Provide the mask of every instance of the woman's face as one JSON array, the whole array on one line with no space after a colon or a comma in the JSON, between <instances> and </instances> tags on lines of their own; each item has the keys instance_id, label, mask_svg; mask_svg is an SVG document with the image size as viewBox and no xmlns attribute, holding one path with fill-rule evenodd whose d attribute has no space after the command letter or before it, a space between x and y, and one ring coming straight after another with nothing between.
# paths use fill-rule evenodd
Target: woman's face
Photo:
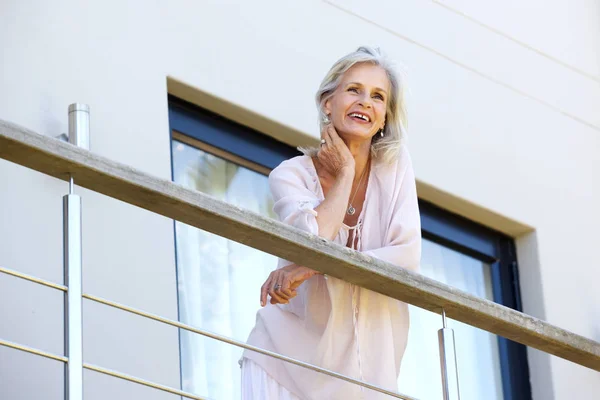
<instances>
[{"instance_id":1,"label":"woman's face","mask_svg":"<svg viewBox=\"0 0 600 400\"><path fill-rule=\"evenodd\" d=\"M384 127L389 93L390 93L390 83L386 73L381 67L368 63L359 63L350 68L342 77L341 83L324 105L325 111L329 116L340 136L346 139L371 139L378 131Z\"/></svg>"}]
</instances>

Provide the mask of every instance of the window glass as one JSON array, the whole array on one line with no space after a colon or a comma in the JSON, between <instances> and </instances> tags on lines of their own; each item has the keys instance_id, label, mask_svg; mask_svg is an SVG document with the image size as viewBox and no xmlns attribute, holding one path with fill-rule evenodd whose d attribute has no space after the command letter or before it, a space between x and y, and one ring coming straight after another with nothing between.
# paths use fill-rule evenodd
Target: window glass
<instances>
[{"instance_id":1,"label":"window glass","mask_svg":"<svg viewBox=\"0 0 600 400\"><path fill-rule=\"evenodd\" d=\"M255 322L255 315L260 306L259 289L267 276L277 265L276 257L185 224L177 222L176 227L178 289L180 321L187 324L245 342ZM177 141L172 141L174 181L188 188L200 191L219 199L268 217L274 218L267 177L263 175ZM243 349L181 329L182 390L217 399L231 399L240 398L240 370L238 362Z\"/></svg>"},{"instance_id":2,"label":"window glass","mask_svg":"<svg viewBox=\"0 0 600 400\"><path fill-rule=\"evenodd\" d=\"M459 378L461 400L503 400L501 373L497 336L488 332L448 318L447 325L454 330ZM399 381L400 392L421 399L431 399L442 398L442 390L438 341L438 332L442 327L441 315L409 305L411 324L407 349L402 363ZM477 296L493 301L491 270L489 265L429 240L423 239L421 274Z\"/></svg>"}]
</instances>

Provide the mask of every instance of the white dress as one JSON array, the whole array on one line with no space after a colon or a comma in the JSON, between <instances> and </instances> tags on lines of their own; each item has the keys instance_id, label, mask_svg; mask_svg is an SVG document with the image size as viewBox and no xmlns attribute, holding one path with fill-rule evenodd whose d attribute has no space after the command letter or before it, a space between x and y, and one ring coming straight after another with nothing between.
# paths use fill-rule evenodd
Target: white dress
<instances>
[{"instance_id":1,"label":"white dress","mask_svg":"<svg viewBox=\"0 0 600 400\"><path fill-rule=\"evenodd\" d=\"M405 303L330 276L316 275L298 287L298 295L286 305L268 305L258 311L255 326L248 338L249 344L304 361L397 392L397 381L407 340L409 325L408 307ZM408 150L403 148L400 157L393 165L374 163L371 167L363 209L355 227L343 226L333 242L345 246L350 235L355 235L356 251L414 271L419 269L421 246L420 221L414 175ZM241 360L243 380L243 400L279 400L299 398L309 400L353 399L384 400L389 396L255 352L245 350ZM312 159L307 156L299 156L283 162L268 177L274 201L274 211L282 222L318 236L317 213L314 209L325 199ZM280 260L278 268L288 265L290 261ZM261 393L257 398L253 393Z\"/></svg>"},{"instance_id":2,"label":"white dress","mask_svg":"<svg viewBox=\"0 0 600 400\"><path fill-rule=\"evenodd\" d=\"M242 396L241 400L301 400L299 397L290 392L267 374L265 370L248 358L244 358L242 364L242 375L241 380L242 392Z\"/></svg>"}]
</instances>

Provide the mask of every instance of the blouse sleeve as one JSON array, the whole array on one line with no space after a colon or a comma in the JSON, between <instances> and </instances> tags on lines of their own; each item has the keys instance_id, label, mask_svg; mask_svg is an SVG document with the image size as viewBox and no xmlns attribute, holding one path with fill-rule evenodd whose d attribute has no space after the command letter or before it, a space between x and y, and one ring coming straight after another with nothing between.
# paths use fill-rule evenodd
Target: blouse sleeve
<instances>
[{"instance_id":1,"label":"blouse sleeve","mask_svg":"<svg viewBox=\"0 0 600 400\"><path fill-rule=\"evenodd\" d=\"M274 203L273 209L280 221L287 224L318 236L319 230L316 218L318 214L315 209L320 203L316 194L307 187L308 171L291 165L290 161L286 161L272 171L269 177L269 184Z\"/></svg>"},{"instance_id":2,"label":"blouse sleeve","mask_svg":"<svg viewBox=\"0 0 600 400\"><path fill-rule=\"evenodd\" d=\"M293 159L284 162L272 171L269 177L269 184L274 203L273 209L280 221L317 236L320 230L316 219L318 214L315 208L320 204L320 200L309 186L313 181L313 176L304 168L295 164ZM303 320L307 314L307 302L308 292L314 291L318 283L314 276L297 289L297 295L287 304L276 304L283 310L293 313ZM278 262L278 269L291 264L291 262L280 258Z\"/></svg>"},{"instance_id":3,"label":"blouse sleeve","mask_svg":"<svg viewBox=\"0 0 600 400\"><path fill-rule=\"evenodd\" d=\"M421 230L420 217L418 205L415 178L411 160L408 152L405 148L401 157L400 165L396 172L396 185L392 200L392 213L384 242L385 246L369 250L364 253L415 272L419 270L421 253Z\"/></svg>"}]
</instances>

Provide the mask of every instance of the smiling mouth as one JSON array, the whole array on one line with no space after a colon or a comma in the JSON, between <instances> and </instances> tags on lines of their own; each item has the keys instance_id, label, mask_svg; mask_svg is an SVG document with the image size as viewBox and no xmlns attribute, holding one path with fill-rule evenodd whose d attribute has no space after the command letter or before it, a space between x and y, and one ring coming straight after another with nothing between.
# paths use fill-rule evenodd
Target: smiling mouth
<instances>
[{"instance_id":1,"label":"smiling mouth","mask_svg":"<svg viewBox=\"0 0 600 400\"><path fill-rule=\"evenodd\" d=\"M365 114L354 112L347 115L353 119L358 120L364 122L370 122L370 117Z\"/></svg>"}]
</instances>

